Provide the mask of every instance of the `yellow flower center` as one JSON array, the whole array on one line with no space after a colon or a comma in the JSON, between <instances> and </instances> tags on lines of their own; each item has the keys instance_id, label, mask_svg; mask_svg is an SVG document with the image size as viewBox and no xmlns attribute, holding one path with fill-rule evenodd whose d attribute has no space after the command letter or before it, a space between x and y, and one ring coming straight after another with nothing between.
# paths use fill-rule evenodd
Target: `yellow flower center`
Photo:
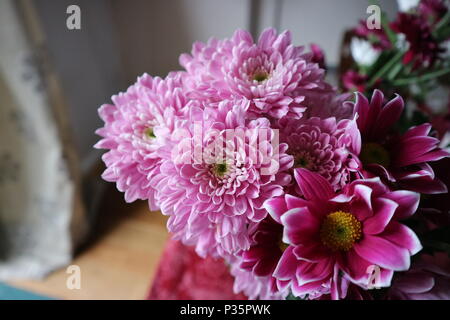
<instances>
[{"instance_id":1,"label":"yellow flower center","mask_svg":"<svg viewBox=\"0 0 450 320\"><path fill-rule=\"evenodd\" d=\"M360 155L361 161L365 164L379 164L385 167L388 167L390 163L390 158L389 153L384 147L377 143L364 143Z\"/></svg>"},{"instance_id":2,"label":"yellow flower center","mask_svg":"<svg viewBox=\"0 0 450 320\"><path fill-rule=\"evenodd\" d=\"M320 237L323 244L327 247L334 251L347 251L353 247L354 243L358 241L362 237L361 224L352 213L349 213L341 211L337 211L329 214L323 221L320 231Z\"/></svg>"},{"instance_id":3,"label":"yellow flower center","mask_svg":"<svg viewBox=\"0 0 450 320\"><path fill-rule=\"evenodd\" d=\"M289 245L285 243L281 240L280 240L278 244L279 247L282 252L284 252L289 246Z\"/></svg>"}]
</instances>

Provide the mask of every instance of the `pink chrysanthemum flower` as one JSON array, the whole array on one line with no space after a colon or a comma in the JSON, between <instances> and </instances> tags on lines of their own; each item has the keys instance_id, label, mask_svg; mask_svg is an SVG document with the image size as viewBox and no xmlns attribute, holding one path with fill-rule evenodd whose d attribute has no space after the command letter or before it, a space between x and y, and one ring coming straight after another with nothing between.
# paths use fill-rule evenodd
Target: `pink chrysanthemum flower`
<instances>
[{"instance_id":1,"label":"pink chrysanthemum flower","mask_svg":"<svg viewBox=\"0 0 450 320\"><path fill-rule=\"evenodd\" d=\"M354 283L364 288L369 285L368 267L372 265L381 267L377 286L384 287L389 286L394 271L404 271L410 268L410 256L421 250L421 245L414 232L398 221L413 215L419 203L419 194L403 190L391 192L378 178L363 180L356 180L345 187L341 193L336 194L329 182L319 175L304 169L297 169L295 177L304 195L304 199L289 195L272 199L266 202L265 206L273 218L280 221L284 227L283 242L288 243L289 247L284 252L273 275L280 281L290 281L290 287L294 295L301 296L320 293L325 294L329 293L335 299L343 295L338 286L341 272ZM322 292L324 287L328 287L330 292Z\"/></svg>"},{"instance_id":2,"label":"pink chrysanthemum flower","mask_svg":"<svg viewBox=\"0 0 450 320\"><path fill-rule=\"evenodd\" d=\"M249 101L234 102L225 100L216 107L203 109L191 108L190 125L182 134L177 133L174 142L172 157L163 162L159 173L152 178L152 184L159 190L157 198L163 213L170 216L168 223L169 231L173 232L177 239L182 239L185 244L195 245L198 254L202 256L208 254L225 256L230 255L249 248L248 223L261 221L268 214L263 207L263 202L271 197L283 194L283 187L290 182L290 175L286 172L292 165L292 157L285 153L287 146L272 144L272 140L275 136L268 120L264 118L253 120L247 123L244 116L249 106ZM200 155L196 150L204 151ZM200 124L200 129L195 127Z\"/></svg>"},{"instance_id":3,"label":"pink chrysanthemum flower","mask_svg":"<svg viewBox=\"0 0 450 320\"><path fill-rule=\"evenodd\" d=\"M166 145L166 140L175 128L175 118L182 115L188 103L183 93L181 85L180 74L171 72L166 79L154 78L146 74L138 78L137 82L128 88L125 93L121 93L112 97L113 104L105 104L99 109L99 113L106 125L95 132L103 138L94 147L109 150L102 158L107 167L102 176L106 181L116 182L118 189L125 193L125 201L131 202L137 199L148 200L152 210L158 209L154 197L155 189L149 184L150 179L159 169L161 158L158 151Z\"/></svg>"},{"instance_id":4,"label":"pink chrysanthemum flower","mask_svg":"<svg viewBox=\"0 0 450 320\"><path fill-rule=\"evenodd\" d=\"M379 176L386 182L395 188L411 190L423 193L440 193L448 191L446 186L437 178L428 162L435 161L449 156L449 153L438 147L439 140L428 135L432 126L427 123L409 129L402 135L391 132L393 126L399 120L404 108L403 100L399 95L384 105L384 96L381 91L375 90L370 103L362 94L357 93L354 108L355 116L357 113L357 124L362 137L362 147L359 156L364 168L365 177Z\"/></svg>"},{"instance_id":5,"label":"pink chrysanthemum flower","mask_svg":"<svg viewBox=\"0 0 450 320\"><path fill-rule=\"evenodd\" d=\"M418 261L413 264L410 270L400 275L393 282L393 286L388 290L387 299L394 300L450 300L450 260L447 253L440 252L433 255L423 254Z\"/></svg>"},{"instance_id":6,"label":"pink chrysanthemum flower","mask_svg":"<svg viewBox=\"0 0 450 320\"><path fill-rule=\"evenodd\" d=\"M256 116L266 114L279 119L289 113L294 116L300 117L305 108L302 104L304 97L296 92L300 89L309 90L325 86L324 77L324 70L319 68L317 63L312 62L313 54L303 52L304 47L296 47L291 44L291 33L287 31L277 36L275 29L267 29L261 35L257 43L254 42L251 36L247 31L239 30L235 32L231 39L220 40L212 39L206 44L198 42L194 43L191 55L187 54L180 55L180 63L188 72L187 86L191 89L190 94L195 98L216 102L226 99L238 99L245 98L251 101L248 113Z\"/></svg>"},{"instance_id":7,"label":"pink chrysanthemum flower","mask_svg":"<svg viewBox=\"0 0 450 320\"><path fill-rule=\"evenodd\" d=\"M350 180L352 173L354 177L358 168L359 160L355 160L353 155L360 153L361 143L361 137L356 125L356 121L346 119L338 121L333 117L323 119L315 117L307 119L290 119L286 117L279 121L280 132L280 141L288 145L288 153L294 157L294 168L304 168L317 173L324 177L332 185L334 190L339 190ZM300 195L300 190L296 186L295 191Z\"/></svg>"}]
</instances>

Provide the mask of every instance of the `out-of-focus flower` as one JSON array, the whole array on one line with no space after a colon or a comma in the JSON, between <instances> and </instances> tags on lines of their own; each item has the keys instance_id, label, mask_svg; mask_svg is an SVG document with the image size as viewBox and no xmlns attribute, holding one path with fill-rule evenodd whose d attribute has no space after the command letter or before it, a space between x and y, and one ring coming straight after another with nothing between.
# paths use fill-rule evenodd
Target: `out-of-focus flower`
<instances>
[{"instance_id":1,"label":"out-of-focus flower","mask_svg":"<svg viewBox=\"0 0 450 320\"><path fill-rule=\"evenodd\" d=\"M423 223L418 224L426 231L432 230L450 225L450 198L448 193L442 193L440 194L428 195L422 198L420 208L415 218L416 218ZM435 174L445 185L448 189L450 186L450 158L445 158L435 162L431 165Z\"/></svg>"},{"instance_id":2,"label":"out-of-focus flower","mask_svg":"<svg viewBox=\"0 0 450 320\"><path fill-rule=\"evenodd\" d=\"M439 56L444 50L438 46L440 45L433 36L430 26L423 16L403 13L399 13L397 19L391 24L391 28L395 31L404 34L406 41L408 44L408 50L403 57L403 63L406 64L412 63L414 69L421 67L432 67Z\"/></svg>"},{"instance_id":3,"label":"out-of-focus flower","mask_svg":"<svg viewBox=\"0 0 450 320\"><path fill-rule=\"evenodd\" d=\"M384 29L385 28L380 28L368 29L366 20L361 20L358 25L354 30L355 35L366 39L371 42L374 48L378 50L386 50L391 48L392 46L388 37Z\"/></svg>"},{"instance_id":4,"label":"out-of-focus flower","mask_svg":"<svg viewBox=\"0 0 450 320\"><path fill-rule=\"evenodd\" d=\"M325 55L322 49L319 45L315 44L311 44L310 47L311 51L313 55L311 59L311 61L318 64L320 68L325 69L326 69L325 56Z\"/></svg>"},{"instance_id":5,"label":"out-of-focus flower","mask_svg":"<svg viewBox=\"0 0 450 320\"><path fill-rule=\"evenodd\" d=\"M428 135L432 126L426 123L409 129L402 135L391 132L393 126L399 120L404 108L404 101L399 95L384 105L384 96L381 91L375 90L370 103L363 94L357 93L354 111L357 116L357 122L362 138L362 147L359 156L364 168L363 173L366 177L378 176L395 188L411 190L424 193L437 193L446 192L447 188L435 175L429 163L449 156L448 152L438 147L439 140Z\"/></svg>"},{"instance_id":6,"label":"out-of-focus flower","mask_svg":"<svg viewBox=\"0 0 450 320\"><path fill-rule=\"evenodd\" d=\"M137 199L148 200L151 209L156 210L158 206L154 198L155 191L148 178L158 173L161 162L160 149L164 148L171 133L175 128L175 119L184 114L190 105L182 90L181 73L170 73L166 79L153 78L146 74L139 78L136 83L129 87L125 93L121 93L112 97L113 104L105 104L99 110L100 117L106 124L95 132L103 138L94 147L109 150L102 158L107 167L102 176L106 181L116 182L118 189L125 193L125 201L131 202Z\"/></svg>"},{"instance_id":7,"label":"out-of-focus flower","mask_svg":"<svg viewBox=\"0 0 450 320\"><path fill-rule=\"evenodd\" d=\"M227 99L239 99L246 98L251 102L247 112L256 117L260 115L269 115L275 118L280 118L288 114L299 118L306 107L302 103L305 97L296 92L300 89L309 90L317 88L321 88L325 85L324 78L324 70L319 68L318 64L312 61L313 54L303 52L304 47L296 47L291 44L291 33L287 31L278 35L274 29L267 29L261 35L257 43L254 43L252 37L248 32L241 30L236 31L231 39L220 40L212 39L207 43L195 42L191 54L184 54L180 56L180 63L188 72L186 84L192 98L205 99L211 102L217 102Z\"/></svg>"},{"instance_id":8,"label":"out-of-focus flower","mask_svg":"<svg viewBox=\"0 0 450 320\"><path fill-rule=\"evenodd\" d=\"M375 49L369 41L355 37L351 41L350 48L352 56L355 62L360 65L365 66L371 66L378 58L380 54L380 51Z\"/></svg>"},{"instance_id":9,"label":"out-of-focus flower","mask_svg":"<svg viewBox=\"0 0 450 320\"><path fill-rule=\"evenodd\" d=\"M369 78L365 75L361 74L356 71L352 70L348 70L342 77L342 83L345 89L349 91L354 91L365 92L368 79Z\"/></svg>"},{"instance_id":10,"label":"out-of-focus flower","mask_svg":"<svg viewBox=\"0 0 450 320\"><path fill-rule=\"evenodd\" d=\"M160 172L151 178L152 185L158 190L157 197L163 214L169 215L168 227L176 239L180 239L186 244L195 245L198 254L204 256L208 254L226 256L249 248L250 242L247 225L251 222L258 222L265 218L267 213L263 206L264 200L283 194L283 186L290 182L290 175L286 172L293 164L292 156L286 154L287 145L283 144L277 146L271 142L275 134L266 118L247 121L245 115L250 103L246 101L233 102L228 100L222 102L216 107L192 108L187 127L174 133L172 153L161 165ZM200 149L202 153L195 152ZM200 134L195 130L200 129Z\"/></svg>"},{"instance_id":11,"label":"out-of-focus flower","mask_svg":"<svg viewBox=\"0 0 450 320\"><path fill-rule=\"evenodd\" d=\"M400 12L407 12L417 7L420 1L421 0L397 0L397 2L399 9Z\"/></svg>"},{"instance_id":12,"label":"out-of-focus flower","mask_svg":"<svg viewBox=\"0 0 450 320\"><path fill-rule=\"evenodd\" d=\"M434 24L440 20L448 11L448 8L444 0L422 0L419 5L418 8L419 14L432 24Z\"/></svg>"},{"instance_id":13,"label":"out-of-focus flower","mask_svg":"<svg viewBox=\"0 0 450 320\"><path fill-rule=\"evenodd\" d=\"M447 254L440 252L433 255L423 254L418 261L413 264L410 270L398 276L389 290L387 295L387 299L394 300L450 300L450 260Z\"/></svg>"},{"instance_id":14,"label":"out-of-focus flower","mask_svg":"<svg viewBox=\"0 0 450 320\"><path fill-rule=\"evenodd\" d=\"M291 290L295 296L303 296L316 293L330 294L334 300L346 295L341 289L340 278L342 272L353 283L365 288L369 285L368 266L375 265L381 267L377 286L384 287L389 286L394 271L407 271L410 265L410 257L422 249L419 240L412 230L398 222L415 214L419 201L419 194L408 191L391 191L377 178L354 181L346 186L341 193L336 194L329 182L319 175L304 169L297 169L295 177L305 199L287 195L269 200L264 205L275 220L280 220L284 227L283 242L289 244L282 256L273 275L278 281L289 281ZM323 292L324 287L329 287L328 292Z\"/></svg>"}]
</instances>

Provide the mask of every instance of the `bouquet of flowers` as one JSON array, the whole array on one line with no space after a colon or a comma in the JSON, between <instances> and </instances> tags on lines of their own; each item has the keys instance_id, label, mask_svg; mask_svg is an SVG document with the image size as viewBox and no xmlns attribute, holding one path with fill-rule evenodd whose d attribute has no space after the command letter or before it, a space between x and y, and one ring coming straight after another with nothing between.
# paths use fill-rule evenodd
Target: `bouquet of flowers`
<instances>
[{"instance_id":1,"label":"bouquet of flowers","mask_svg":"<svg viewBox=\"0 0 450 320\"><path fill-rule=\"evenodd\" d=\"M360 21L359 25L353 29L350 44L345 52L350 51L352 63L346 67L341 79L343 88L350 91L354 90L370 94L377 88L382 90L386 94L398 93L408 101L408 112L404 114L402 120L406 126L412 123L417 124L426 121L431 121L441 137L450 130L450 13L448 0L398 0L400 12L393 21L389 21L384 13L382 16L380 29L370 29L365 21Z\"/></svg>"},{"instance_id":2,"label":"bouquet of flowers","mask_svg":"<svg viewBox=\"0 0 450 320\"><path fill-rule=\"evenodd\" d=\"M174 238L194 247L199 256L220 257L225 260L235 279L234 289L253 299L383 299L450 298L450 261L446 252L449 247L447 228L449 220L447 187L449 170L442 164L450 155L441 145L429 123L402 128L398 124L404 112L404 101L400 95L387 96L377 88L370 97L363 93L341 94L325 81L322 52L314 45L310 51L293 45L289 31L280 34L269 28L255 42L248 32L239 30L229 39L194 43L191 54L181 54L179 61L184 70L170 73L164 79L143 74L126 92L112 97L113 104L104 104L98 112L105 123L97 132L102 138L95 147L109 150L102 156L106 166L103 178L116 184L128 202L140 199L148 200L151 211L159 209L168 219L167 227Z\"/></svg>"}]
</instances>

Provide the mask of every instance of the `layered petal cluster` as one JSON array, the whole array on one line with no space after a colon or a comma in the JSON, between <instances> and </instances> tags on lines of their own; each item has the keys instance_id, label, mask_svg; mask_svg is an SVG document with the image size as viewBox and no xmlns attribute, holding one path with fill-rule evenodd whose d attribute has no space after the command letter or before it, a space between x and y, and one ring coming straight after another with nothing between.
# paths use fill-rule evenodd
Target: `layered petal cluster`
<instances>
[{"instance_id":1,"label":"layered petal cluster","mask_svg":"<svg viewBox=\"0 0 450 320\"><path fill-rule=\"evenodd\" d=\"M280 140L288 145L288 153L294 157L294 168L304 168L317 173L324 177L332 185L334 190L339 190L351 179L351 175L356 173L358 167L359 161L352 156L355 154L359 154L361 146L361 139L355 120L349 120L345 119L337 121L335 117L324 118L313 117L306 119L294 119L284 118L279 121L280 133ZM300 191L298 187L293 189L301 195Z\"/></svg>"},{"instance_id":2,"label":"layered petal cluster","mask_svg":"<svg viewBox=\"0 0 450 320\"><path fill-rule=\"evenodd\" d=\"M284 227L283 242L289 245L283 253L273 274L276 279L289 282L293 294L302 297L309 295L316 296L329 293L334 300L345 295L340 284L342 275L361 288L367 288L370 284L368 269L370 266L379 268L379 276L376 286L385 287L390 285L394 271L407 271L410 266L410 256L421 250L421 244L413 231L400 222L415 213L419 202L419 194L408 191L390 191L378 178L357 180L345 186L342 192L336 194L329 182L319 175L304 169L297 169L295 177L302 191L304 198L287 195L269 200L265 205L270 214L275 220L279 220Z\"/></svg>"},{"instance_id":3,"label":"layered petal cluster","mask_svg":"<svg viewBox=\"0 0 450 320\"><path fill-rule=\"evenodd\" d=\"M362 137L362 147L359 156L363 166L363 170L366 177L379 176L387 183L394 187L425 193L439 193L446 192L447 188L435 175L433 170L429 163L449 156L449 152L438 147L440 140L429 135L432 126L427 123L414 127L409 128L404 134L400 134L393 130L395 125L399 120L404 108L404 103L402 98L398 96L384 104L384 96L381 91L375 90L370 102L362 94L357 93L353 111L357 117L357 125Z\"/></svg>"},{"instance_id":4,"label":"layered petal cluster","mask_svg":"<svg viewBox=\"0 0 450 320\"><path fill-rule=\"evenodd\" d=\"M178 139L174 144L173 151L169 159L165 159L160 168L160 172L152 177L151 183L158 190L157 199L164 214L169 215L168 227L177 239L181 239L184 243L195 245L198 254L204 256L208 254L226 256L247 249L250 243L248 231L248 225L253 222L258 222L265 218L267 213L263 206L264 201L284 193L283 187L290 182L290 176L286 171L292 166L293 158L286 153L287 146L283 144L278 145L272 144L274 134L267 119L264 118L248 121L242 116L250 105L249 101L236 102L224 101L217 107L196 110L192 107L189 124L182 133L176 132Z\"/></svg>"},{"instance_id":5,"label":"layered petal cluster","mask_svg":"<svg viewBox=\"0 0 450 320\"><path fill-rule=\"evenodd\" d=\"M402 274L394 281L392 287L388 290L387 299L396 300L450 300L450 259L446 253L440 252L433 255L423 254L418 261L413 264L410 270Z\"/></svg>"},{"instance_id":6,"label":"layered petal cluster","mask_svg":"<svg viewBox=\"0 0 450 320\"><path fill-rule=\"evenodd\" d=\"M176 125L176 119L183 116L189 107L189 103L182 88L181 73L171 73L164 79L157 77L153 78L146 74L138 78L137 82L128 88L125 93L121 93L112 97L113 104L103 104L99 110L99 115L106 124L95 132L103 138L94 147L108 150L102 158L107 167L102 176L106 181L115 182L119 190L125 193L125 201L131 202L137 199L149 200L150 207L153 211L158 207L155 201L155 190L150 183L150 177L158 173L161 162L160 150L165 147L168 140Z\"/></svg>"},{"instance_id":7,"label":"layered petal cluster","mask_svg":"<svg viewBox=\"0 0 450 320\"><path fill-rule=\"evenodd\" d=\"M245 98L251 101L248 112L255 117L266 114L275 118L280 118L288 114L299 118L306 107L302 103L305 97L297 92L301 90L313 90L327 86L324 80L324 70L319 67L317 60L317 54L305 53L303 47L297 47L292 44L291 35L288 31L278 35L274 29L266 29L255 44L249 32L237 30L231 38L222 40L212 39L207 43L195 42L191 54L183 54L180 58L180 63L188 72L186 83L191 96L197 99L205 99L209 101L216 102L226 99L238 99Z\"/></svg>"}]
</instances>

